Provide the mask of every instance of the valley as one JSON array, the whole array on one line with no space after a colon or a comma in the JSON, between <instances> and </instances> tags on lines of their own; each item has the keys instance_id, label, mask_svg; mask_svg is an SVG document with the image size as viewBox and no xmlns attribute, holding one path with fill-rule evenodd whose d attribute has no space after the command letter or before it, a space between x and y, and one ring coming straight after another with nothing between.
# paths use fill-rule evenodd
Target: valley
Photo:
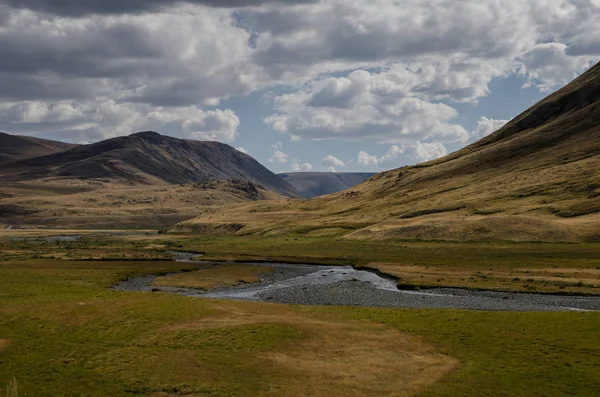
<instances>
[{"instance_id":1,"label":"valley","mask_svg":"<svg viewBox=\"0 0 600 397\"><path fill-rule=\"evenodd\" d=\"M78 232L7 230L0 233L0 298L8 304L0 306L0 324L2 373L14 374L19 390L28 394L59 394L69 383L73 394L104 395L155 395L212 393L219 395L398 395L462 395L482 390L492 394L564 394L593 395L599 386L595 371L599 348L595 336L600 329L598 312L506 312L511 303L503 299L498 311L467 310L288 305L175 296L162 288L191 287L227 291L231 284L251 289L253 284L277 271L277 267L205 262L174 261L171 251L192 252L204 261L226 260L326 264L323 269L347 269L338 265L378 267L397 276L401 284L410 272L460 271L472 289L518 290L519 282L498 288L488 273L525 271L548 277L559 271L580 277L576 283L564 278L565 290L554 284L555 291L599 296L595 282L600 261L600 250L596 244L550 244L407 242L398 243L364 242L354 245L340 239L299 237L215 237L131 232ZM149 292L115 291L110 286L145 275L157 276ZM551 280L522 280L540 289ZM312 273L317 267L291 269Z\"/></svg>"},{"instance_id":2,"label":"valley","mask_svg":"<svg viewBox=\"0 0 600 397\"><path fill-rule=\"evenodd\" d=\"M600 63L562 89L544 99L490 135L439 159L377 173L317 173L276 175L244 152L222 143L175 138L149 131L79 145L1 134L0 159L0 392L10 395L135 396L461 396L596 395L598 388L600 301Z\"/></svg>"}]
</instances>

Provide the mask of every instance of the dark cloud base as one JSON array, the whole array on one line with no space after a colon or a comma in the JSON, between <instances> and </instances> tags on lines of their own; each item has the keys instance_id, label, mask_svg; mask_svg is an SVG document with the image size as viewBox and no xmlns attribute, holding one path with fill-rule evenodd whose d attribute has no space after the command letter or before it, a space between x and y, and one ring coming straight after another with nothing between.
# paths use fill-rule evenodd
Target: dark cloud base
<instances>
[{"instance_id":1,"label":"dark cloud base","mask_svg":"<svg viewBox=\"0 0 600 397\"><path fill-rule=\"evenodd\" d=\"M92 14L103 14L108 15L137 13L157 11L164 7L166 7L184 3L205 5L213 7L228 8L239 8L271 3L285 4L289 5L296 4L304 4L317 2L319 0L182 0L79 0L75 1L71 0L0 0L0 5L4 4L14 8L27 9L59 15L74 17Z\"/></svg>"}]
</instances>

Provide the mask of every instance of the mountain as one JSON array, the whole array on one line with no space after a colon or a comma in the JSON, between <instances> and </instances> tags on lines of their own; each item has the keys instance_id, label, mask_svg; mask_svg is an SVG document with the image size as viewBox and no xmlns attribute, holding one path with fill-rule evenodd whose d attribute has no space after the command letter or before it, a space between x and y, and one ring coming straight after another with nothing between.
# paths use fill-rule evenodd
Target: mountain
<instances>
[{"instance_id":1,"label":"mountain","mask_svg":"<svg viewBox=\"0 0 600 397\"><path fill-rule=\"evenodd\" d=\"M475 143L438 160L381 173L346 191L305 202L285 206L279 203L246 204L215 211L209 218L203 216L180 224L173 230L207 230L209 224L225 224L233 221L244 226L235 233L282 233L307 230L312 234L331 234L360 239L389 238L410 239L552 241L600 241L600 63L571 83L528 109L499 130Z\"/></svg>"},{"instance_id":2,"label":"mountain","mask_svg":"<svg viewBox=\"0 0 600 397\"><path fill-rule=\"evenodd\" d=\"M179 139L148 131L111 139L92 144L74 147L65 151L3 164L0 168L0 181L11 182L33 182L98 184L137 185L182 184L231 179L241 179L251 181L286 196L299 197L292 187L263 166L251 157L234 149L228 145L216 142L205 142Z\"/></svg>"},{"instance_id":3,"label":"mountain","mask_svg":"<svg viewBox=\"0 0 600 397\"><path fill-rule=\"evenodd\" d=\"M30 158L54 154L78 146L76 145L49 140L25 136L12 135L0 132L0 164L2 163Z\"/></svg>"},{"instance_id":4,"label":"mountain","mask_svg":"<svg viewBox=\"0 0 600 397\"><path fill-rule=\"evenodd\" d=\"M311 198L338 192L354 186L376 174L372 173L345 173L323 172L300 172L294 173L277 174L283 179L291 185L299 193L305 198Z\"/></svg>"}]
</instances>

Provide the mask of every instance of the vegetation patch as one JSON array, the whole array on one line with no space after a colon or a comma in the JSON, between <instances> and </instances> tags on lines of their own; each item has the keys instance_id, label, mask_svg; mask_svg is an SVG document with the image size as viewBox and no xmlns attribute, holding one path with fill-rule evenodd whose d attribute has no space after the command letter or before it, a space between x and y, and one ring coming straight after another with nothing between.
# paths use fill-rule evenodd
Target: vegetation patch
<instances>
[{"instance_id":1,"label":"vegetation patch","mask_svg":"<svg viewBox=\"0 0 600 397\"><path fill-rule=\"evenodd\" d=\"M259 275L264 273L273 271L273 269L267 267L238 264L232 265L224 265L220 268L206 269L167 276L158 277L153 284L155 286L189 288L193 288L207 290L221 286L236 286L245 283L257 283L261 281Z\"/></svg>"},{"instance_id":2,"label":"vegetation patch","mask_svg":"<svg viewBox=\"0 0 600 397\"><path fill-rule=\"evenodd\" d=\"M32 260L25 262L3 262L0 266L0 289L4 305L0 305L0 333L20 347L3 351L0 360L0 385L8 385L15 376L19 381L19 395L87 395L91 396L172 395L284 396L293 395L336 396L395 395L411 395L426 389L456 368L458 362L420 339L376 322L337 317L308 308L279 305L197 299L167 294L145 294L116 292L105 288L116 279L133 274L150 274L166 270L174 271L183 264L148 262L90 262Z\"/></svg>"},{"instance_id":3,"label":"vegetation patch","mask_svg":"<svg viewBox=\"0 0 600 397\"><path fill-rule=\"evenodd\" d=\"M6 339L0 339L0 352L6 349L12 344L9 343L11 342Z\"/></svg>"},{"instance_id":4,"label":"vegetation patch","mask_svg":"<svg viewBox=\"0 0 600 397\"><path fill-rule=\"evenodd\" d=\"M600 295L600 270L591 268L520 268L493 266L478 270L469 267L427 266L378 263L372 263L369 265L398 278L398 287L403 290L446 287L517 292L531 292L561 294Z\"/></svg>"},{"instance_id":5,"label":"vegetation patch","mask_svg":"<svg viewBox=\"0 0 600 397\"><path fill-rule=\"evenodd\" d=\"M420 210L401 215L398 217L401 219L407 219L414 218L426 215L458 211L467 207L464 205L457 205L459 206L454 206L438 208L433 208Z\"/></svg>"}]
</instances>

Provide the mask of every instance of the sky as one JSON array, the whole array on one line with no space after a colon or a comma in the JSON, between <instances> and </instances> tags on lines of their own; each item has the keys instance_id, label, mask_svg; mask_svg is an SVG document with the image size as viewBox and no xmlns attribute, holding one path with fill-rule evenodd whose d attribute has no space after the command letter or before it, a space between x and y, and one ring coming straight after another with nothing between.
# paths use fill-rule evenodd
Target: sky
<instances>
[{"instance_id":1,"label":"sky","mask_svg":"<svg viewBox=\"0 0 600 397\"><path fill-rule=\"evenodd\" d=\"M77 143L89 143L146 130L187 139L221 141L249 154L275 172L309 171L376 172L438 158L492 133L516 115L600 61L600 0L130 0L0 0L0 131Z\"/></svg>"}]
</instances>

